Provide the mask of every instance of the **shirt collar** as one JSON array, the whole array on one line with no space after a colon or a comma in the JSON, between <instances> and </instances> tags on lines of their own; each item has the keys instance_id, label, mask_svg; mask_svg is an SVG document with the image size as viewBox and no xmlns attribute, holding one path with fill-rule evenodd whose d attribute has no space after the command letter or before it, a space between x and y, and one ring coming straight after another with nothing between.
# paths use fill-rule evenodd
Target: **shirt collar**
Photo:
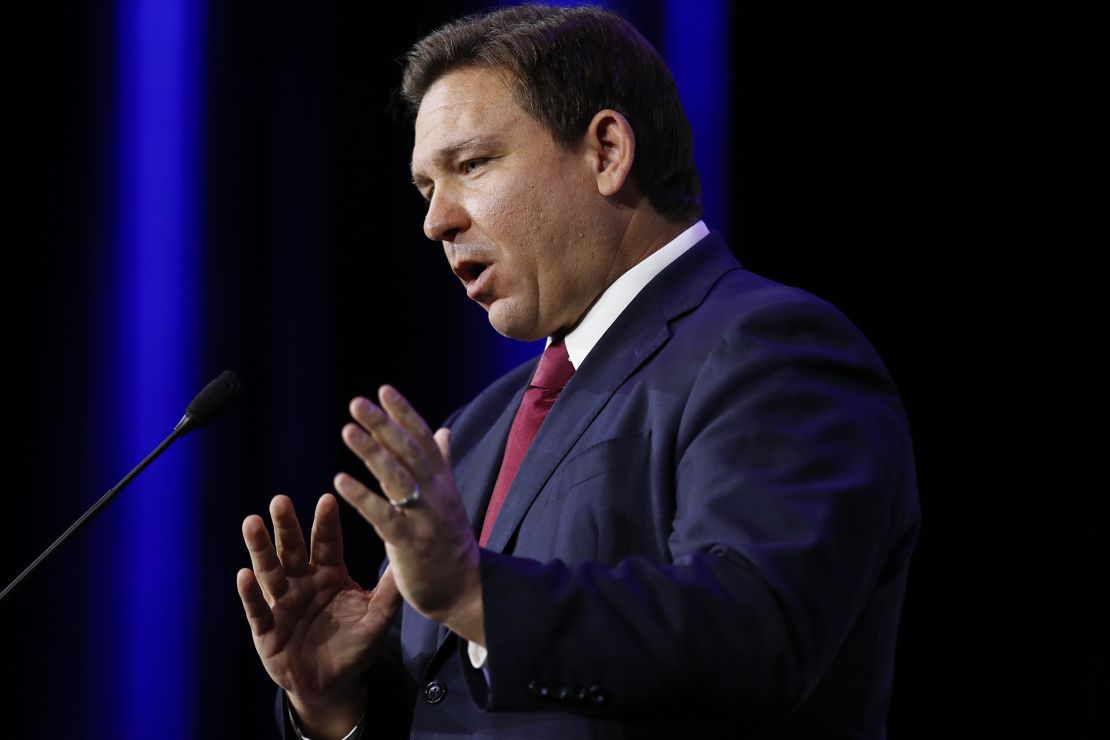
<instances>
[{"instance_id":1,"label":"shirt collar","mask_svg":"<svg viewBox=\"0 0 1110 740\"><path fill-rule=\"evenodd\" d=\"M709 234L709 228L700 220L667 244L625 272L604 291L579 323L564 339L570 360L576 371L588 354L625 309L640 292L655 276L696 243Z\"/></svg>"}]
</instances>

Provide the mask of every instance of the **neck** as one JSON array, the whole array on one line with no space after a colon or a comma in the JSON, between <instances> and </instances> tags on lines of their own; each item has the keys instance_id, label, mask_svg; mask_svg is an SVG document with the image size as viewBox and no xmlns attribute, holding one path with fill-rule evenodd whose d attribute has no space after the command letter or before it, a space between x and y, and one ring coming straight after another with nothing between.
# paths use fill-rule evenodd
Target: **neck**
<instances>
[{"instance_id":1,"label":"neck","mask_svg":"<svg viewBox=\"0 0 1110 740\"><path fill-rule=\"evenodd\" d=\"M668 220L650 208L635 210L625 226L605 284L606 288L627 271L672 241L679 235L699 220L697 219Z\"/></svg>"},{"instance_id":2,"label":"neck","mask_svg":"<svg viewBox=\"0 0 1110 740\"><path fill-rule=\"evenodd\" d=\"M679 235L696 223L698 219L688 219L680 221L668 221L653 210L645 211L636 209L626 221L616 227L614 236L618 246L614 249L605 278L593 299L574 323L550 335L553 342L562 341L565 336L576 328L601 297L618 278L674 240Z\"/></svg>"}]
</instances>

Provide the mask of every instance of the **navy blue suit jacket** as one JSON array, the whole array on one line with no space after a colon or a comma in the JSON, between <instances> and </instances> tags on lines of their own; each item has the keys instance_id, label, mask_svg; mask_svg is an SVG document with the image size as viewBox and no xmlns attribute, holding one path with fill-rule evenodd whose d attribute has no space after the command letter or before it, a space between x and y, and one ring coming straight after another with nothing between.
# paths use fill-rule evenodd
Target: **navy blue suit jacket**
<instances>
[{"instance_id":1,"label":"navy blue suit jacket","mask_svg":"<svg viewBox=\"0 0 1110 740\"><path fill-rule=\"evenodd\" d=\"M576 371L539 431L513 482L480 561L490 683L468 663L464 641L405 606L397 637L384 651L371 678L397 697L378 695L367 716L393 719L402 733L418 738L884 737L899 614L919 517L911 443L902 405L887 372L867 340L837 309L807 293L766 280L741 268L718 235L710 234L658 275L625 310ZM449 420L457 483L478 533L511 423L536 360L499 379Z\"/></svg>"}]
</instances>

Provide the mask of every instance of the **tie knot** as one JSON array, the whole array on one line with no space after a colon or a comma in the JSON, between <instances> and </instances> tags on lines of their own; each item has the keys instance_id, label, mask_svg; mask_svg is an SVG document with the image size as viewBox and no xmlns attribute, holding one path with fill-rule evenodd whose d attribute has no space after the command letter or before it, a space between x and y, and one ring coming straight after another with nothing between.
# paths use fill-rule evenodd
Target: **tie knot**
<instances>
[{"instance_id":1,"label":"tie knot","mask_svg":"<svg viewBox=\"0 0 1110 740\"><path fill-rule=\"evenodd\" d=\"M569 358L564 342L553 343L547 347L542 355L530 385L536 387L551 391L561 391L565 386L575 371Z\"/></svg>"}]
</instances>

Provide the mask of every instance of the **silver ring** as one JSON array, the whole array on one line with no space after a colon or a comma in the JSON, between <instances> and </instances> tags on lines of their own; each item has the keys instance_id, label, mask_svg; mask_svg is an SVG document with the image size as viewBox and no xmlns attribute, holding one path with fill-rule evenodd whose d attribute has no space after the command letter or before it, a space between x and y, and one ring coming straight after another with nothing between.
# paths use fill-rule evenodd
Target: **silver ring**
<instances>
[{"instance_id":1,"label":"silver ring","mask_svg":"<svg viewBox=\"0 0 1110 740\"><path fill-rule=\"evenodd\" d=\"M408 508L414 506L421 498L421 491L419 485L414 485L413 491L405 498L396 501L390 500L390 504L395 508Z\"/></svg>"}]
</instances>

